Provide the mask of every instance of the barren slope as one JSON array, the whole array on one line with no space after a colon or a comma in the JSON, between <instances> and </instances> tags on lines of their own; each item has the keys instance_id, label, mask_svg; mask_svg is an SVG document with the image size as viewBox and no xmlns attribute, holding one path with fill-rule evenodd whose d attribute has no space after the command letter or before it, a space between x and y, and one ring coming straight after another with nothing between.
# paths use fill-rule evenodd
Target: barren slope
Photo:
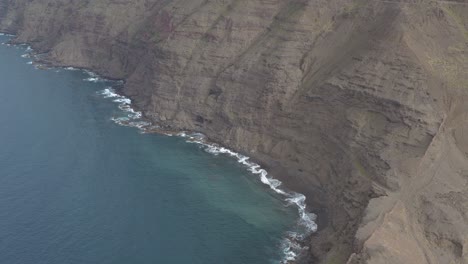
<instances>
[{"instance_id":1,"label":"barren slope","mask_svg":"<svg viewBox=\"0 0 468 264\"><path fill-rule=\"evenodd\" d=\"M311 207L319 216L319 232L310 238L310 253L306 261L314 263L426 263L437 264L468 263L468 4L462 1L264 0L0 0L0 30L19 34L16 41L33 43L34 48L47 52L47 59L56 64L91 68L109 77L126 79L124 92L132 97L147 117L169 128L194 130L205 133L213 140L252 156L290 188L306 194Z\"/></svg>"}]
</instances>

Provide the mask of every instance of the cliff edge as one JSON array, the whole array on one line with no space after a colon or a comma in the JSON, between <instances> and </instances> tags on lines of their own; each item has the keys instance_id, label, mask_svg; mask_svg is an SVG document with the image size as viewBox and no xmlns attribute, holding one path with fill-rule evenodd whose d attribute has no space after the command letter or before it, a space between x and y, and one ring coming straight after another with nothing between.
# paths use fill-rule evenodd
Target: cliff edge
<instances>
[{"instance_id":1,"label":"cliff edge","mask_svg":"<svg viewBox=\"0 0 468 264\"><path fill-rule=\"evenodd\" d=\"M305 194L310 207L319 215L319 231L309 239L309 253L302 262L334 264L393 263L468 264L468 1L390 0L110 0L0 0L0 31L15 33L17 42L27 42L45 54L44 59L57 65L90 68L108 77L126 79L124 93L130 96L147 117L167 128L200 131L215 141L253 157L289 188Z\"/></svg>"}]
</instances>

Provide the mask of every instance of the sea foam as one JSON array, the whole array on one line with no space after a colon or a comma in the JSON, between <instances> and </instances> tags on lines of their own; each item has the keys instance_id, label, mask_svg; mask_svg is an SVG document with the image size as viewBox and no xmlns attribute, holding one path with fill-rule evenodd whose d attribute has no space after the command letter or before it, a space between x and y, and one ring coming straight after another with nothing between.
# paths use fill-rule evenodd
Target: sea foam
<instances>
[{"instance_id":1,"label":"sea foam","mask_svg":"<svg viewBox=\"0 0 468 264\"><path fill-rule=\"evenodd\" d=\"M261 182L266 185L276 193L282 196L288 206L294 206L297 210L299 217L297 222L298 226L297 230L288 232L281 243L281 247L285 256L282 263L293 262L304 249L301 245L301 241L306 237L317 230L316 215L307 211L306 201L306 197L302 194L290 191L282 188L282 182L270 176L267 171L258 164L250 160L248 156L243 155L227 148L223 147L207 142L206 136L200 133L195 133L181 132L176 135L185 138L186 138L188 143L195 143L201 145L206 152L215 155L227 155L231 157L236 158L238 162L244 166L253 174L258 175ZM127 116L119 117L113 117L112 120L120 125L135 127L144 132L153 127L152 123L142 120L142 113L133 109L131 105L132 101L128 98L118 94L113 88L109 87L99 92L103 97L111 99L113 102L118 103L118 108L128 113ZM171 133L166 135L173 136Z\"/></svg>"},{"instance_id":2,"label":"sea foam","mask_svg":"<svg viewBox=\"0 0 468 264\"><path fill-rule=\"evenodd\" d=\"M113 117L110 119L118 124L128 126L135 127L141 129L146 128L152 124L146 121L142 120L142 113L133 109L131 105L132 101L128 98L124 96L119 95L113 88L109 87L99 92L105 98L110 98L113 102L118 103L118 108L127 113L127 115L122 117Z\"/></svg>"},{"instance_id":3,"label":"sea foam","mask_svg":"<svg viewBox=\"0 0 468 264\"><path fill-rule=\"evenodd\" d=\"M185 138L186 138L188 143L195 143L201 145L206 152L215 155L223 154L237 159L238 162L244 166L253 174L258 175L261 182L266 185L276 193L282 196L288 206L295 206L299 216L297 224L297 230L288 232L281 243L281 247L284 255L282 263L286 263L296 260L298 256L304 249L301 245L301 242L304 238L317 230L316 215L307 211L306 202L306 197L302 194L290 191L282 188L282 182L269 176L268 172L255 162L251 161L249 157L223 147L207 142L206 136L200 133L193 133L181 132L176 135ZM128 114L120 117L113 117L112 120L120 125L135 127L139 129L144 133L153 127L152 123L142 120L142 113L133 109L131 105L132 101L128 98L118 94L113 88L109 87L99 92L105 98L112 99L113 102L118 103L119 108ZM169 136L174 136L171 134L165 134Z\"/></svg>"},{"instance_id":4,"label":"sea foam","mask_svg":"<svg viewBox=\"0 0 468 264\"><path fill-rule=\"evenodd\" d=\"M82 70L90 76L87 78L83 79L84 81L95 82L95 83L98 82L102 82L109 81L105 79L100 77L99 75L93 72L86 70Z\"/></svg>"},{"instance_id":5,"label":"sea foam","mask_svg":"<svg viewBox=\"0 0 468 264\"><path fill-rule=\"evenodd\" d=\"M285 196L285 200L290 204L293 204L297 206L298 211L301 220L300 224L306 228L306 231L313 232L317 231L317 226L315 222L316 218L316 214L308 213L306 210L306 202L305 204L306 197L302 194L285 190L281 188L282 182L269 176L266 170L261 168L261 166L253 162L249 161L250 158L233 151L226 148L204 143L202 142L198 142L206 146L206 151L210 153L215 155L222 154L226 154L237 159L239 163L247 167L250 172L254 174L259 175L261 182L269 186L272 190L281 195Z\"/></svg>"},{"instance_id":6,"label":"sea foam","mask_svg":"<svg viewBox=\"0 0 468 264\"><path fill-rule=\"evenodd\" d=\"M200 133L193 133L181 132L176 135L185 138L190 143L196 143L203 147L206 152L215 155L223 154L237 159L238 162L244 166L253 174L258 175L261 182L266 185L276 193L282 196L288 206L295 206L299 216L297 224L297 230L288 232L280 244L284 255L281 263L288 263L297 259L298 255L306 249L300 244L306 237L317 230L316 215L307 211L306 202L306 197L302 194L290 191L282 188L282 182L269 176L268 172L255 162L251 161L249 157L223 147L207 142L206 136ZM116 117L112 117L111 120L120 125L134 127L143 132L151 131L151 129L157 127L150 122L143 119L142 112L133 109L131 99L119 94L112 87L108 87L98 93L107 99L111 99L113 102L118 104L118 108L122 110L127 115ZM84 80L93 82L104 81L109 81L100 77L95 73L85 70L90 77ZM69 66L66 70L79 70ZM173 134L165 134L169 136L173 136Z\"/></svg>"},{"instance_id":7,"label":"sea foam","mask_svg":"<svg viewBox=\"0 0 468 264\"><path fill-rule=\"evenodd\" d=\"M214 155L224 154L235 158L252 173L259 176L261 182L266 185L279 195L283 196L288 205L294 205L297 209L299 215L298 226L302 227L300 230L288 232L282 242L281 247L284 255L282 263L288 263L297 259L298 255L304 250L300 242L308 235L317 230L316 219L316 215L307 211L305 202L306 197L302 194L286 190L281 188L282 182L269 176L266 170L259 165L251 161L249 157L238 153L226 148L213 144L207 143L206 138L202 133L193 133L189 134L182 132L176 135L189 139L186 142L199 144L205 148L205 151ZM157 126L142 119L142 113L133 109L131 105L132 101L128 98L118 94L113 88L109 87L99 92L104 98L108 98L118 104L118 108L125 112L126 116L114 117L110 118L119 125L135 127L144 132ZM92 72L87 70L82 70L90 76L83 80L92 82L109 81ZM32 48L28 45L26 52L22 57L27 58L31 57ZM72 67L64 67L65 70L75 71L80 69ZM0 36L14 36L6 33L0 33ZM1 44L10 46L9 42ZM114 83L122 83L122 81L117 81ZM173 134L165 134L169 136L173 136Z\"/></svg>"},{"instance_id":8,"label":"sea foam","mask_svg":"<svg viewBox=\"0 0 468 264\"><path fill-rule=\"evenodd\" d=\"M177 135L188 139L187 142L200 144L205 147L205 151L214 155L224 154L236 158L238 162L246 167L251 173L259 176L261 182L269 186L273 191L282 196L283 196L288 205L294 205L297 209L299 217L298 224L298 230L289 232L283 240L281 245L284 255L283 263L288 263L297 259L298 255L305 249L299 243L312 233L317 231L317 225L315 221L317 217L316 215L307 211L306 206L306 197L302 194L286 190L281 188L282 182L269 176L267 171L258 164L249 160L250 158L227 148L205 142L205 136L199 133L189 134L182 132Z\"/></svg>"}]
</instances>

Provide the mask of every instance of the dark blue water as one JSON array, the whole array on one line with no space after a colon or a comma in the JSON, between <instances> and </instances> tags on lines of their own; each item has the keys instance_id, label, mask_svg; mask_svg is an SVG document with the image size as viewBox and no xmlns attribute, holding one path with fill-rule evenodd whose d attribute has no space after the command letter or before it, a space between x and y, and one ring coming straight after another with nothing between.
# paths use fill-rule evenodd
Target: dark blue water
<instances>
[{"instance_id":1,"label":"dark blue water","mask_svg":"<svg viewBox=\"0 0 468 264\"><path fill-rule=\"evenodd\" d=\"M206 263L270 263L282 259L280 244L283 234L295 224L296 213L294 209L285 207L283 202L253 175L249 173L234 160L224 156L213 156L197 145L187 143L181 138L139 133L135 128L119 126L109 119L123 114L116 104L98 93L110 84L85 82L86 74L80 71L40 70L26 63L31 59L21 57L25 48L0 46L0 264L73 264ZM0 37L2 43L7 37Z\"/></svg>"}]
</instances>

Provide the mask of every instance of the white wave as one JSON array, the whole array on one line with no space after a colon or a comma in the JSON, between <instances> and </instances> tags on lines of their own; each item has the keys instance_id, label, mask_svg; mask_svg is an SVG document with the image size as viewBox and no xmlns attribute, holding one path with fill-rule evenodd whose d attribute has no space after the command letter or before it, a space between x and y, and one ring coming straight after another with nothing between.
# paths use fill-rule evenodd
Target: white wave
<instances>
[{"instance_id":1,"label":"white wave","mask_svg":"<svg viewBox=\"0 0 468 264\"><path fill-rule=\"evenodd\" d=\"M127 98L119 98L112 101L114 102L123 103L128 105L131 104L131 99Z\"/></svg>"},{"instance_id":2,"label":"white wave","mask_svg":"<svg viewBox=\"0 0 468 264\"><path fill-rule=\"evenodd\" d=\"M103 96L104 94L104 98L108 98L119 97L121 96L117 94L114 89L110 88L107 88L103 90L100 92Z\"/></svg>"},{"instance_id":3,"label":"white wave","mask_svg":"<svg viewBox=\"0 0 468 264\"><path fill-rule=\"evenodd\" d=\"M258 175L262 183L266 184L275 192L282 196L288 205L294 205L298 212L299 218L297 223L300 228L297 232L289 232L287 236L282 240L281 246L284 256L282 263L288 263L295 260L304 249L299 242L311 233L317 231L316 215L307 211L306 202L305 204L306 197L302 194L285 190L281 188L282 182L269 176L267 171L258 164L251 161L249 157L233 151L227 148L212 144L206 143L206 137L200 133L189 133L182 131L175 135L188 139L187 142L199 144L203 146L205 151L214 155L224 154L236 158L240 164L244 165L252 173ZM112 101L119 104L118 106L121 110L130 113L124 117L115 117L111 119L119 125L135 127L144 132L150 130L154 126L149 122L142 120L142 113L134 110L131 106L131 100L124 96L117 94L115 90L111 88L107 88L99 92L105 98L112 98ZM173 134L166 133L167 136L173 136Z\"/></svg>"},{"instance_id":4,"label":"white wave","mask_svg":"<svg viewBox=\"0 0 468 264\"><path fill-rule=\"evenodd\" d=\"M27 64L32 65L33 63L34 62L31 61L27 62Z\"/></svg>"},{"instance_id":5,"label":"white wave","mask_svg":"<svg viewBox=\"0 0 468 264\"><path fill-rule=\"evenodd\" d=\"M105 81L105 80L98 77L91 77L83 79L84 81L93 82L98 82Z\"/></svg>"},{"instance_id":6,"label":"white wave","mask_svg":"<svg viewBox=\"0 0 468 264\"><path fill-rule=\"evenodd\" d=\"M151 123L144 121L137 121L135 122L130 122L129 125L133 127L135 127L141 129L151 126Z\"/></svg>"},{"instance_id":7,"label":"white wave","mask_svg":"<svg viewBox=\"0 0 468 264\"><path fill-rule=\"evenodd\" d=\"M90 77L83 79L84 81L95 82L103 82L108 81L107 79L103 78L102 78L97 74L91 71L87 70L82 70ZM70 67L68 68L72 68L73 70L76 68Z\"/></svg>"},{"instance_id":8,"label":"white wave","mask_svg":"<svg viewBox=\"0 0 468 264\"><path fill-rule=\"evenodd\" d=\"M261 168L261 166L253 162L249 161L249 157L240 154L226 148L213 145L205 144L207 146L206 151L213 154L217 155L221 153L223 154L227 154L238 159L238 162L248 167L248 170L254 174L258 174L262 183L266 184L273 190L277 193L287 197L284 199L291 204L293 204L297 206L301 221L301 224L310 232L314 232L317 230L317 226L315 222L316 218L315 214L307 213L305 201L306 197L302 194L294 192L289 192L284 190L280 188L282 182L278 180L268 176L267 171Z\"/></svg>"},{"instance_id":9,"label":"white wave","mask_svg":"<svg viewBox=\"0 0 468 264\"><path fill-rule=\"evenodd\" d=\"M29 58L32 56L28 53L21 55L22 58Z\"/></svg>"},{"instance_id":10,"label":"white wave","mask_svg":"<svg viewBox=\"0 0 468 264\"><path fill-rule=\"evenodd\" d=\"M126 117L111 118L112 120L118 124L128 126L136 127L140 129L150 127L151 123L141 120L142 116L142 112L134 110L131 105L132 101L128 98L124 96L117 94L115 90L111 88L107 88L99 92L105 98L113 98L112 101L118 103L118 108L123 111L128 113Z\"/></svg>"},{"instance_id":11,"label":"white wave","mask_svg":"<svg viewBox=\"0 0 468 264\"><path fill-rule=\"evenodd\" d=\"M317 230L317 225L315 222L317 217L315 214L307 212L306 207L306 202L305 204L306 197L302 194L297 193L293 193L292 197L285 199L292 204L294 204L297 206L300 217L300 224L301 224L305 227L307 231L312 232L318 231Z\"/></svg>"},{"instance_id":12,"label":"white wave","mask_svg":"<svg viewBox=\"0 0 468 264\"><path fill-rule=\"evenodd\" d=\"M253 162L249 161L250 158L223 147L206 143L204 134L199 133L195 133L188 135L184 131L176 135L189 139L193 142L205 146L205 151L214 155L225 154L237 158L239 163L247 167L250 172L254 174L259 175L261 182L269 186L272 190L281 195L284 196L289 205L295 205L299 214L299 219L298 224L305 228L305 236L317 230L317 226L315 222L316 218L315 214L307 212L305 202L306 198L303 194L287 191L281 188L282 182L269 176L266 170L262 169L261 166ZM127 116L119 117L112 117L111 120L120 125L135 127L143 131L152 128L152 124L141 119L143 114L139 111L135 111L131 106L131 99L116 93L114 89L107 88L99 92L105 98L114 98L113 102L118 103L119 109L128 113ZM303 250L298 241L302 239L304 235L297 232L289 232L288 236L283 239L282 248L284 256L282 263L288 263L295 260L300 252ZM90 77L83 80L95 82L106 81L96 74L90 71L84 70ZM65 70L80 70L72 67L66 67ZM29 45L26 51L28 52L33 51ZM0 33L0 36L11 36L7 34ZM29 54L25 54L21 57L28 57ZM1 43L9 46L11 45L7 43ZM174 136L171 134L165 134L168 136ZM27 63L32 65L32 62ZM118 82L123 83L123 81Z\"/></svg>"},{"instance_id":13,"label":"white wave","mask_svg":"<svg viewBox=\"0 0 468 264\"><path fill-rule=\"evenodd\" d=\"M83 72L84 72L90 76L91 77L100 77L95 73L94 72L87 70L83 70Z\"/></svg>"},{"instance_id":14,"label":"white wave","mask_svg":"<svg viewBox=\"0 0 468 264\"><path fill-rule=\"evenodd\" d=\"M73 71L79 70L79 69L72 67L67 67L63 69Z\"/></svg>"},{"instance_id":15,"label":"white wave","mask_svg":"<svg viewBox=\"0 0 468 264\"><path fill-rule=\"evenodd\" d=\"M123 111L128 112L128 117L134 119L138 119L142 117L142 113L139 111L135 111L130 105L125 103L120 103L118 107Z\"/></svg>"},{"instance_id":16,"label":"white wave","mask_svg":"<svg viewBox=\"0 0 468 264\"><path fill-rule=\"evenodd\" d=\"M281 248L283 252L284 256L284 260L280 263L286 264L296 260L299 254L299 253L303 251L303 249L299 242L302 238L298 233L294 232L288 232L287 236L283 240L281 244Z\"/></svg>"},{"instance_id":17,"label":"white wave","mask_svg":"<svg viewBox=\"0 0 468 264\"><path fill-rule=\"evenodd\" d=\"M111 120L112 120L119 123L129 122L131 120L127 117L112 117Z\"/></svg>"},{"instance_id":18,"label":"white wave","mask_svg":"<svg viewBox=\"0 0 468 264\"><path fill-rule=\"evenodd\" d=\"M285 201L290 205L294 205L297 209L299 216L298 225L304 229L301 235L297 232L289 232L288 237L284 238L282 245L284 256L282 263L288 263L295 260L303 249L298 242L298 241L303 239L310 234L317 231L316 216L315 214L307 212L305 200L307 198L302 194L285 190L281 188L282 182L269 176L266 170L261 168L259 164L249 161L250 158L226 148L211 144L206 143L203 139L199 140L192 140L195 138L191 135L187 135L186 132L182 132L177 135L185 138L189 138L191 141L186 142L193 142L204 146L207 152L214 155L225 154L237 159L239 163L247 167L250 172L254 174L259 175L261 182L269 186L275 192L285 197Z\"/></svg>"}]
</instances>

